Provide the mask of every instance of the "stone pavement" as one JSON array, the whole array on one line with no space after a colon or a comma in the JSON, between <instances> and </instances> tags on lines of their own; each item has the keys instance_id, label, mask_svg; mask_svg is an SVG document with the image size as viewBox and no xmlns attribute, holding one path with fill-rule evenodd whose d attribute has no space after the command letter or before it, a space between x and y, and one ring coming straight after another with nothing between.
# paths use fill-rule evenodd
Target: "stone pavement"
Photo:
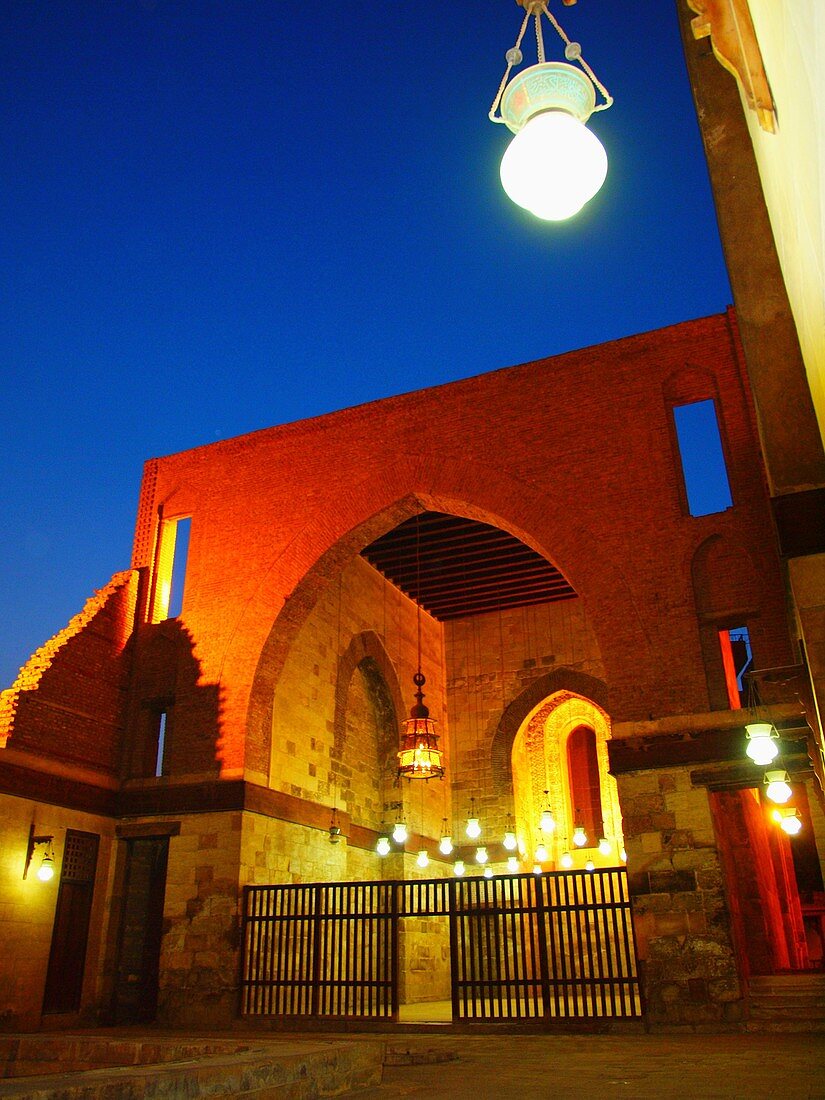
<instances>
[{"instance_id":1,"label":"stone pavement","mask_svg":"<svg viewBox=\"0 0 825 1100\"><path fill-rule=\"evenodd\" d=\"M665 1100L692 1098L780 1098L784 1100L825 1097L825 1034L762 1034L722 1033L718 1034L539 1035L473 1036L388 1036L388 1061L399 1060L407 1050L412 1058L458 1056L457 1060L407 1065L385 1065L381 1085L347 1094L360 1100L389 1100L403 1097L454 1100L546 1100L564 1098L661 1098Z\"/></svg>"}]
</instances>

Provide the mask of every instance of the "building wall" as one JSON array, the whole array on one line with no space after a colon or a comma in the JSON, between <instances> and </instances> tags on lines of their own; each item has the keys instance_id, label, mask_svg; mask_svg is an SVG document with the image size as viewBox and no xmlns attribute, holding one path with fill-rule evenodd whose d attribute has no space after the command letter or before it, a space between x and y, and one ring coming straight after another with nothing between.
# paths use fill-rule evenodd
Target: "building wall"
<instances>
[{"instance_id":1,"label":"building wall","mask_svg":"<svg viewBox=\"0 0 825 1100\"><path fill-rule=\"evenodd\" d=\"M67 828L98 835L100 840L80 1010L69 1022L94 1022L105 1006L105 988L103 980L103 960L106 937L109 933L111 913L106 900L112 889L114 821L0 793L0 927L2 931L3 952L0 958L0 1027L4 1030L29 1030L40 1026L47 967ZM44 851L44 846L37 846L27 877L23 879L29 831L33 823L36 835L54 835L55 877L48 882L41 882L36 876ZM42 1022L55 1026L57 1018L48 1016Z\"/></svg>"},{"instance_id":2,"label":"building wall","mask_svg":"<svg viewBox=\"0 0 825 1100\"><path fill-rule=\"evenodd\" d=\"M775 134L760 129L756 116L744 107L770 219L821 431L825 439L825 110L822 103L822 58L825 53L825 14L817 0L749 0L750 10L776 109L777 123Z\"/></svg>"}]
</instances>

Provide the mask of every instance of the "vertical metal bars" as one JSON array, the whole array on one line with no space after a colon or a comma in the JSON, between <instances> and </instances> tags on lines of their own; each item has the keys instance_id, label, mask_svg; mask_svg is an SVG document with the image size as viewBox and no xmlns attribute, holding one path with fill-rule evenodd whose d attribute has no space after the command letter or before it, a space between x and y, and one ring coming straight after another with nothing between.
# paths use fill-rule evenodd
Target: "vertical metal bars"
<instances>
[{"instance_id":1,"label":"vertical metal bars","mask_svg":"<svg viewBox=\"0 0 825 1100\"><path fill-rule=\"evenodd\" d=\"M556 1020L639 1017L642 1011L626 873L623 867L591 871L402 882L333 883L246 888L244 902L241 1012L246 1015L319 1016L397 1019L399 1004L399 923L406 917L449 918L452 1018L463 1021Z\"/></svg>"}]
</instances>

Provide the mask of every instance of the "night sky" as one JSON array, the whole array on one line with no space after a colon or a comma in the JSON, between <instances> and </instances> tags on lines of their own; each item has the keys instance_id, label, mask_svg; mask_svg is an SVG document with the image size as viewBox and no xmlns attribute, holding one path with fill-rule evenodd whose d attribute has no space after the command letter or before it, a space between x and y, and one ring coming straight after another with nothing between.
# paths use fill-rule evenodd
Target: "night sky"
<instances>
[{"instance_id":1,"label":"night sky","mask_svg":"<svg viewBox=\"0 0 825 1100\"><path fill-rule=\"evenodd\" d=\"M0 686L9 685L27 655L63 626L114 572L128 567L142 463L146 459L288 421L542 357L723 310L731 301L679 39L674 0L586 0L553 10L616 100L591 122L609 154L609 174L602 192L570 223L541 223L508 202L498 183L498 165L509 135L486 118L523 13L513 0L481 0L475 5L416 0L392 5L346 0L325 6L270 0L5 0L0 48L0 221L0 335L3 418L0 471L5 533L0 546ZM561 60L561 43L548 36L548 59Z\"/></svg>"}]
</instances>

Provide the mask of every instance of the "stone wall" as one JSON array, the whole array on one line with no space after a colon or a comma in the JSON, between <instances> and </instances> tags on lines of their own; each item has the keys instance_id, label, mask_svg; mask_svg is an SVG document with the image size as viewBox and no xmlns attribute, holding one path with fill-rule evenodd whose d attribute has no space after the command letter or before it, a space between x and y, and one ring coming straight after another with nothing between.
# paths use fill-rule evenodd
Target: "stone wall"
<instances>
[{"instance_id":1,"label":"stone wall","mask_svg":"<svg viewBox=\"0 0 825 1100\"><path fill-rule=\"evenodd\" d=\"M97 834L100 839L79 1019L95 1021L103 1002L102 958L112 916L106 899L111 889L113 825L111 820L54 806L44 806L12 796L0 795L0 934L4 948L0 956L0 1027L4 1030L29 1030L39 1026L66 833L67 828ZM34 823L36 835L54 835L55 874L51 882L41 882L36 876L45 850L38 845L25 881L23 878L29 831Z\"/></svg>"},{"instance_id":2,"label":"stone wall","mask_svg":"<svg viewBox=\"0 0 825 1100\"><path fill-rule=\"evenodd\" d=\"M717 848L707 789L692 787L688 767L624 773L617 778L622 809L636 941L649 1020L653 1025L735 1023L743 1018L743 994L738 975L720 859Z\"/></svg>"}]
</instances>

